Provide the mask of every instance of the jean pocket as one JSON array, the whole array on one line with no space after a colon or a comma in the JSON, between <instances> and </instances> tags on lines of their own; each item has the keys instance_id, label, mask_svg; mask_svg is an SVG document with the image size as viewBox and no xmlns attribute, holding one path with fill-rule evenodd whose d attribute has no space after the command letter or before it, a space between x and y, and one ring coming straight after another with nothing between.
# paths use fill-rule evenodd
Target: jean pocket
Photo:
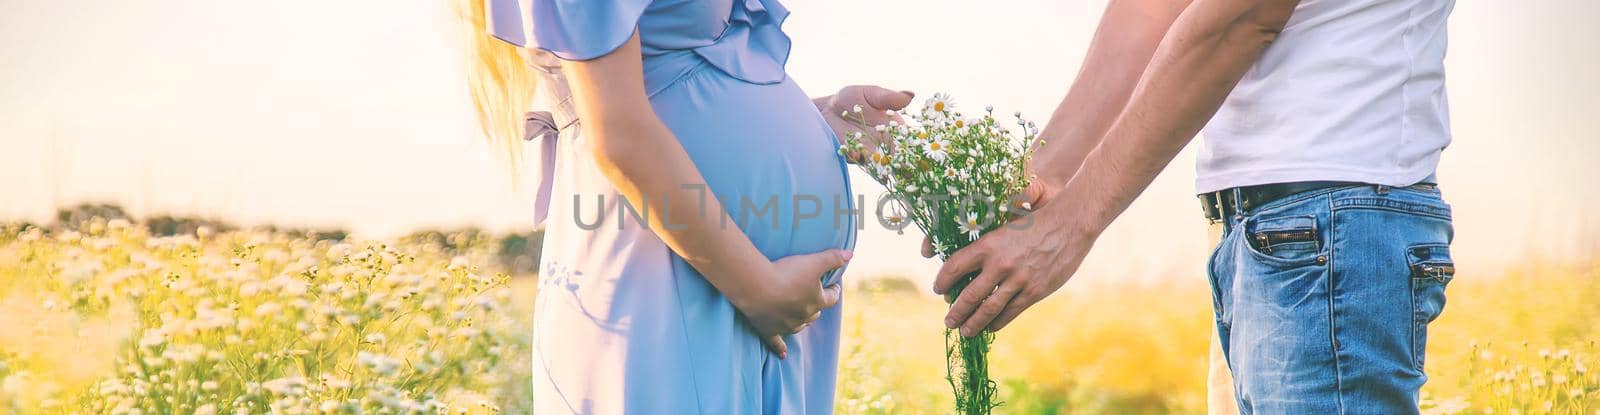
<instances>
[{"instance_id":1,"label":"jean pocket","mask_svg":"<svg viewBox=\"0 0 1600 415\"><path fill-rule=\"evenodd\" d=\"M1408 248L1407 256L1410 270L1412 293L1413 319L1411 323L1412 351L1413 366L1418 370L1422 370L1424 365L1427 339L1427 326L1441 314L1446 301L1445 288L1455 275L1455 267L1450 255L1448 244L1416 244Z\"/></svg>"},{"instance_id":2,"label":"jean pocket","mask_svg":"<svg viewBox=\"0 0 1600 415\"><path fill-rule=\"evenodd\" d=\"M1319 261L1322 244L1315 217L1307 215L1268 217L1254 219L1248 222L1244 229L1246 233L1243 237L1253 257L1265 263L1283 266L1300 266Z\"/></svg>"}]
</instances>

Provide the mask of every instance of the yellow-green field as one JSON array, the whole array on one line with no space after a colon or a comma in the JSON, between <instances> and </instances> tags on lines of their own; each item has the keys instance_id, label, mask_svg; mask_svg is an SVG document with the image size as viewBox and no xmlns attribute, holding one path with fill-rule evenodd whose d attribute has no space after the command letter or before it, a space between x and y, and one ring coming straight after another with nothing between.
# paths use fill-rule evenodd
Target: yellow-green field
<instances>
[{"instance_id":1,"label":"yellow-green field","mask_svg":"<svg viewBox=\"0 0 1600 415\"><path fill-rule=\"evenodd\" d=\"M241 413L327 414L526 413L532 278L496 276L489 246L459 235L445 247L437 241L337 242L256 229L153 238L140 224L93 219L77 230L50 231L6 225L0 233L0 413L228 414ZM1203 413L1203 381L1209 329L1209 296L1199 277L1176 276L1161 284L1122 285L1075 283L1022 317L999 336L993 360L1007 413ZM1556 265L1539 262L1505 274L1463 270L1450 286L1447 311L1431 330L1425 410L1432 413L1600 414L1600 355L1600 262L1585 261ZM847 320L838 407L840 413L946 413L948 404L943 361L942 303L899 278L878 278L857 284L847 296Z\"/></svg>"},{"instance_id":2,"label":"yellow-green field","mask_svg":"<svg viewBox=\"0 0 1600 415\"><path fill-rule=\"evenodd\" d=\"M1049 414L1057 413L1114 414L1204 413L1204 382L1211 324L1210 296L1200 275L1163 284L1069 286L1031 310L1001 332L995 346L994 368L1008 413ZM1465 270L1450 284L1445 314L1431 325L1427 367L1431 379L1424 390L1423 413L1600 414L1600 374L1591 368L1600 362L1600 266L1592 262L1568 267L1534 266L1501 275L1486 275ZM839 407L843 413L947 413L948 398L942 382L942 334L936 326L945 306L938 300L904 289L882 290L868 284L847 296L844 376Z\"/></svg>"}]
</instances>

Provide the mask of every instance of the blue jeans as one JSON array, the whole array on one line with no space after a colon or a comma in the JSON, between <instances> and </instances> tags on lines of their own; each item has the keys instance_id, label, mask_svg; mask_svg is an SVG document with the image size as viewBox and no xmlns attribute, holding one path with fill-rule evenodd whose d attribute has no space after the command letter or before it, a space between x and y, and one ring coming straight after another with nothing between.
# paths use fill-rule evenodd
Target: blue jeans
<instances>
[{"instance_id":1,"label":"blue jeans","mask_svg":"<svg viewBox=\"0 0 1600 415\"><path fill-rule=\"evenodd\" d=\"M1242 414L1416 414L1419 390L1427 379L1423 369L1428 324L1440 314L1445 302L1445 288L1455 273L1448 247L1453 235L1450 210L1433 184L1396 188L1367 185L1355 185L1314 190L1284 197L1248 211L1225 212L1224 233L1208 265L1221 348L1234 379L1234 392Z\"/></svg>"}]
</instances>

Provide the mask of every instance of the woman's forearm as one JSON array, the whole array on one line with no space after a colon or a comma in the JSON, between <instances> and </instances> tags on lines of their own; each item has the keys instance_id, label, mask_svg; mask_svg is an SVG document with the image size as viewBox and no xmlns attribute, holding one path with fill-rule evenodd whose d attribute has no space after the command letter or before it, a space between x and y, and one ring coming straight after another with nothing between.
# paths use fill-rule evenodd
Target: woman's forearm
<instances>
[{"instance_id":1,"label":"woman's forearm","mask_svg":"<svg viewBox=\"0 0 1600 415\"><path fill-rule=\"evenodd\" d=\"M585 125L592 133L594 157L601 170L631 205L644 209L649 228L671 249L702 274L737 305L763 284L753 284L752 278L770 274L770 263L730 219L687 154L665 126L652 119L617 121Z\"/></svg>"},{"instance_id":2,"label":"woman's forearm","mask_svg":"<svg viewBox=\"0 0 1600 415\"><path fill-rule=\"evenodd\" d=\"M579 118L584 121L585 137L597 165L628 203L642 210L649 228L675 253L683 258L737 306L743 308L745 299L759 298L768 285L756 283L773 272L773 265L730 220L687 153L669 129L657 118L644 93L638 41L636 36L614 53L589 61L574 61L564 63Z\"/></svg>"}]
</instances>

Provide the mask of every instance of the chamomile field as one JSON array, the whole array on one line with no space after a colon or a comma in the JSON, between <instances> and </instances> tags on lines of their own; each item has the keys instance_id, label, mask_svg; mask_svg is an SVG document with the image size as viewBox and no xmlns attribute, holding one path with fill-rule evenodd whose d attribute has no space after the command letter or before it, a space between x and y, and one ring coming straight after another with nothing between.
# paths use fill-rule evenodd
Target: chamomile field
<instances>
[{"instance_id":1,"label":"chamomile field","mask_svg":"<svg viewBox=\"0 0 1600 415\"><path fill-rule=\"evenodd\" d=\"M148 223L95 218L71 226L5 225L0 233L0 414L519 414L528 412L529 338L536 275L503 275L503 241L472 233L385 241L347 240L324 234L256 229L222 231L202 226L190 232L153 232ZM998 412L1112 414L1204 413L1204 372L1210 326L1208 295L1202 279L1176 276L1163 284L1073 287L1042 303L998 336L992 369L1004 404ZM1562 264L1533 263L1499 274L1463 270L1449 287L1449 306L1430 331L1425 413L1600 414L1600 261L1580 261ZM948 413L950 405L943 357L942 302L901 277L887 276L856 280L846 298L847 321L836 410L846 414Z\"/></svg>"}]
</instances>

